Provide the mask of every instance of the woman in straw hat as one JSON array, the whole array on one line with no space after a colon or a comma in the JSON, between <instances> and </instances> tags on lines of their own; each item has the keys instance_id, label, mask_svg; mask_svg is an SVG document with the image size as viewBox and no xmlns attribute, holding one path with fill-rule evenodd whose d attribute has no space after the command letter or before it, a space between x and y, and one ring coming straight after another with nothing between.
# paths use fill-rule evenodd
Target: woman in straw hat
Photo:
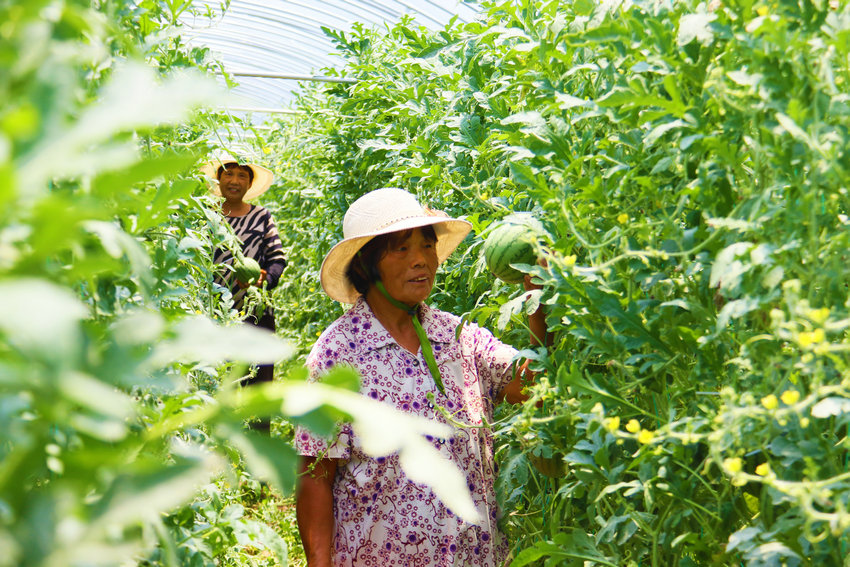
<instances>
[{"instance_id":1,"label":"woman in straw hat","mask_svg":"<svg viewBox=\"0 0 850 567\"><path fill-rule=\"evenodd\" d=\"M286 263L277 229L270 212L264 207L246 202L259 196L268 190L273 180L273 173L266 168L252 163L240 164L233 156L225 155L206 163L201 169L212 181L210 185L212 193L223 198L222 213L240 241L243 255L256 260L261 268L261 276L253 285L270 289L277 285ZM242 310L248 283L237 280L230 269L215 277L215 283L232 291L235 310ZM253 313L246 314L246 322L275 332L274 313L267 306L259 318ZM244 383L271 381L273 377L273 365L259 365L255 376L247 378ZM234 259L229 249L215 250L214 263L232 265Z\"/></svg>"},{"instance_id":2,"label":"woman in straw hat","mask_svg":"<svg viewBox=\"0 0 850 567\"><path fill-rule=\"evenodd\" d=\"M512 373L517 351L474 324L464 324L459 334L455 334L461 319L424 304L432 289L437 268L460 243L471 229L470 223L423 209L412 195L400 189L388 188L371 192L352 203L343 220L344 239L332 248L321 265L321 285L331 298L354 306L328 327L315 344L307 360L314 380L337 363L353 366L361 373L361 393L406 412L447 423L445 417L428 398L471 427L456 428L450 439L432 441L437 449L463 471L482 521L478 526L462 521L426 487L408 480L395 456L373 459L364 452L357 436L348 425L343 425L333 440L323 440L300 428L296 434L296 447L303 458L297 498L297 520L310 567L375 565L492 566L504 564L509 546L496 526L498 515L494 487L493 441L489 430L480 426L492 420L493 405L502 400L522 402L524 366ZM545 332L544 314L539 310L528 318L532 334L541 338Z\"/></svg>"}]
</instances>

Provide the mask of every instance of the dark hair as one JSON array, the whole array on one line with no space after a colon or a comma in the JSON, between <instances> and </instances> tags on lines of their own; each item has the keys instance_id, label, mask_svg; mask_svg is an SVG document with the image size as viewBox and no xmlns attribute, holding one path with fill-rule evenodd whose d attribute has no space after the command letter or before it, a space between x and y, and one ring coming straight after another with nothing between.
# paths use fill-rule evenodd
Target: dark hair
<instances>
[{"instance_id":1,"label":"dark hair","mask_svg":"<svg viewBox=\"0 0 850 567\"><path fill-rule=\"evenodd\" d=\"M231 169L236 168L244 170L248 172L249 178L249 182L253 184L254 174L253 169L246 165L241 165L236 162L229 162L222 165L218 168L217 175L217 179L220 180L222 174L225 169Z\"/></svg>"},{"instance_id":2,"label":"dark hair","mask_svg":"<svg viewBox=\"0 0 850 567\"><path fill-rule=\"evenodd\" d=\"M372 284L380 279L377 264L390 248L409 238L414 229L410 229L377 236L368 241L357 253L346 268L346 276L360 295L365 295ZM436 233L432 225L421 227L424 238L437 241Z\"/></svg>"}]
</instances>

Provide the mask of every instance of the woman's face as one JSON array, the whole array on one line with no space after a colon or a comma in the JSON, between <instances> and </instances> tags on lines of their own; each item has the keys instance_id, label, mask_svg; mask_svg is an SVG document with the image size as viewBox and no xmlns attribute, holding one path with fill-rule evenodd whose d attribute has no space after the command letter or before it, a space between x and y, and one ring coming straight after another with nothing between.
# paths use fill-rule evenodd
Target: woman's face
<instances>
[{"instance_id":1,"label":"woman's face","mask_svg":"<svg viewBox=\"0 0 850 567\"><path fill-rule=\"evenodd\" d=\"M432 290L436 271L439 264L436 249L436 241L431 237L426 237L420 228L416 228L405 238L397 242L390 244L385 253L377 263L377 267L380 278L391 297L410 306L414 305L426 299Z\"/></svg>"},{"instance_id":2,"label":"woman's face","mask_svg":"<svg viewBox=\"0 0 850 567\"><path fill-rule=\"evenodd\" d=\"M246 168L237 166L232 166L223 170L219 178L219 183L221 194L227 200L233 202L241 202L251 185L250 175Z\"/></svg>"}]
</instances>

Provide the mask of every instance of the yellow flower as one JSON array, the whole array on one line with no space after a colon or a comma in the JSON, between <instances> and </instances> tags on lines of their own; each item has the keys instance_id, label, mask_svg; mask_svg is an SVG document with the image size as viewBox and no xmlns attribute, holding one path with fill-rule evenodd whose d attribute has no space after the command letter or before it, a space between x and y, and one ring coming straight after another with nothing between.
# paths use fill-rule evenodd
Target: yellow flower
<instances>
[{"instance_id":1,"label":"yellow flower","mask_svg":"<svg viewBox=\"0 0 850 567\"><path fill-rule=\"evenodd\" d=\"M267 147L263 147L263 153L267 155L271 153L271 148Z\"/></svg>"},{"instance_id":2,"label":"yellow flower","mask_svg":"<svg viewBox=\"0 0 850 567\"><path fill-rule=\"evenodd\" d=\"M639 432L637 438L638 442L642 444L648 444L652 442L654 438L654 432L644 429Z\"/></svg>"},{"instance_id":3,"label":"yellow flower","mask_svg":"<svg viewBox=\"0 0 850 567\"><path fill-rule=\"evenodd\" d=\"M767 463L763 463L759 465L758 465L755 470L756 474L760 476L766 476L769 474L770 470L770 465Z\"/></svg>"},{"instance_id":4,"label":"yellow flower","mask_svg":"<svg viewBox=\"0 0 850 567\"><path fill-rule=\"evenodd\" d=\"M625 426L626 430L631 433L636 433L642 429L639 423L636 419L631 419Z\"/></svg>"},{"instance_id":5,"label":"yellow flower","mask_svg":"<svg viewBox=\"0 0 850 567\"><path fill-rule=\"evenodd\" d=\"M798 337L798 341L802 347L806 347L823 342L825 339L825 332L821 327L810 332L801 332Z\"/></svg>"},{"instance_id":6,"label":"yellow flower","mask_svg":"<svg viewBox=\"0 0 850 567\"><path fill-rule=\"evenodd\" d=\"M757 6L756 11L758 15L763 17L767 15L768 15L769 11L767 6L762 5L758 7Z\"/></svg>"},{"instance_id":7,"label":"yellow flower","mask_svg":"<svg viewBox=\"0 0 850 567\"><path fill-rule=\"evenodd\" d=\"M800 393L795 390L787 390L782 393L780 397L783 403L787 405L792 405L799 401L800 397Z\"/></svg>"},{"instance_id":8,"label":"yellow flower","mask_svg":"<svg viewBox=\"0 0 850 567\"><path fill-rule=\"evenodd\" d=\"M628 222L629 218L628 214L624 213L620 213L622 214L618 215L617 220L620 224L624 224Z\"/></svg>"},{"instance_id":9,"label":"yellow flower","mask_svg":"<svg viewBox=\"0 0 850 567\"><path fill-rule=\"evenodd\" d=\"M800 420L800 424L802 428L806 428L809 426L810 422L809 418L805 417Z\"/></svg>"},{"instance_id":10,"label":"yellow flower","mask_svg":"<svg viewBox=\"0 0 850 567\"><path fill-rule=\"evenodd\" d=\"M809 318L814 322L820 324L824 323L828 318L830 314L830 310L827 306L822 308L809 311Z\"/></svg>"},{"instance_id":11,"label":"yellow flower","mask_svg":"<svg viewBox=\"0 0 850 567\"><path fill-rule=\"evenodd\" d=\"M576 255L569 255L564 258L564 263L566 267L569 267L575 265L577 259Z\"/></svg>"},{"instance_id":12,"label":"yellow flower","mask_svg":"<svg viewBox=\"0 0 850 567\"><path fill-rule=\"evenodd\" d=\"M762 404L766 409L771 410L778 408L778 400L776 396L772 394L769 395L764 397L761 401Z\"/></svg>"},{"instance_id":13,"label":"yellow flower","mask_svg":"<svg viewBox=\"0 0 850 567\"><path fill-rule=\"evenodd\" d=\"M620 418L617 416L609 418L605 419L605 426L607 430L613 433L619 429L620 423Z\"/></svg>"},{"instance_id":14,"label":"yellow flower","mask_svg":"<svg viewBox=\"0 0 850 567\"><path fill-rule=\"evenodd\" d=\"M741 459L737 457L733 458L728 458L724 460L724 464L727 469L732 473L737 473L742 471L743 467L743 463Z\"/></svg>"}]
</instances>

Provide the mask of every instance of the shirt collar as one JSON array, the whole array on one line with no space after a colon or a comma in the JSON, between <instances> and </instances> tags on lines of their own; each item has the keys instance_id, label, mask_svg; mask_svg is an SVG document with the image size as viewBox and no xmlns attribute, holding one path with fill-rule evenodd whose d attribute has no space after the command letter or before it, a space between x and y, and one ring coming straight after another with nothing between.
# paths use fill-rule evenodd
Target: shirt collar
<instances>
[{"instance_id":1,"label":"shirt collar","mask_svg":"<svg viewBox=\"0 0 850 567\"><path fill-rule=\"evenodd\" d=\"M375 338L363 347L368 351L378 349L388 345L397 343L376 317L363 296L361 296L349 312L349 322L353 325L362 326L367 323L375 333ZM422 302L419 307L420 320L428 338L431 343L448 343L454 340L454 328L444 320L446 315L441 312Z\"/></svg>"}]
</instances>

